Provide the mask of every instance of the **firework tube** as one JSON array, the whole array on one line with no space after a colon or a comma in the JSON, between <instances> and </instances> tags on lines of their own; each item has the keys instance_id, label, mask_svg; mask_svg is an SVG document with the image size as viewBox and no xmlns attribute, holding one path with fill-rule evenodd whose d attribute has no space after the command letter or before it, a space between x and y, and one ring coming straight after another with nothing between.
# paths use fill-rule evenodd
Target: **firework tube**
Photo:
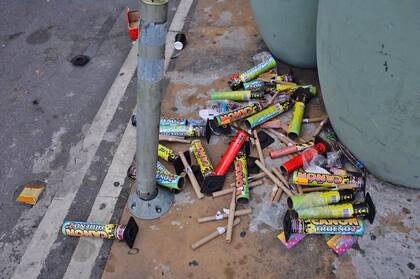
<instances>
[{"instance_id":1,"label":"firework tube","mask_svg":"<svg viewBox=\"0 0 420 279\"><path fill-rule=\"evenodd\" d=\"M340 256L347 252L357 241L357 236L353 235L335 235L327 241L327 245L338 255Z\"/></svg>"},{"instance_id":2,"label":"firework tube","mask_svg":"<svg viewBox=\"0 0 420 279\"><path fill-rule=\"evenodd\" d=\"M156 180L157 184L163 187L165 187L177 193L181 191L185 182L184 177L177 175L175 175L165 168L165 166L158 161L157 164L157 169Z\"/></svg>"},{"instance_id":3,"label":"firework tube","mask_svg":"<svg viewBox=\"0 0 420 279\"><path fill-rule=\"evenodd\" d=\"M223 100L242 101L247 101L255 99L263 99L264 97L264 92L260 91L254 91L246 90L244 91L235 91L215 92L211 93L211 99L214 100Z\"/></svg>"},{"instance_id":4,"label":"firework tube","mask_svg":"<svg viewBox=\"0 0 420 279\"><path fill-rule=\"evenodd\" d=\"M266 82L259 80L252 80L252 81L244 83L243 86L244 90L254 90L252 91L260 90L264 90L266 86Z\"/></svg>"},{"instance_id":5,"label":"firework tube","mask_svg":"<svg viewBox=\"0 0 420 279\"><path fill-rule=\"evenodd\" d=\"M322 206L331 204L335 204L341 202L350 202L354 200L354 192L351 190L342 190L344 191L339 191L317 192L311 193L293 196L288 197L287 202L289 209L300 209L312 207Z\"/></svg>"},{"instance_id":6,"label":"firework tube","mask_svg":"<svg viewBox=\"0 0 420 279\"><path fill-rule=\"evenodd\" d=\"M177 126L160 126L159 134L162 135L174 136L189 137L204 137L206 134L206 126L181 125Z\"/></svg>"},{"instance_id":7,"label":"firework tube","mask_svg":"<svg viewBox=\"0 0 420 279\"><path fill-rule=\"evenodd\" d=\"M272 68L276 67L276 62L274 58L270 56L270 58L255 66L244 72L234 79L228 82L230 87L234 90L240 88L242 84L249 81L254 79L261 74L271 69Z\"/></svg>"},{"instance_id":8,"label":"firework tube","mask_svg":"<svg viewBox=\"0 0 420 279\"><path fill-rule=\"evenodd\" d=\"M260 103L253 103L253 104L222 114L219 115L214 118L216 122L219 126L222 125L226 125L241 119L245 118L258 112L261 111L262 107Z\"/></svg>"},{"instance_id":9,"label":"firework tube","mask_svg":"<svg viewBox=\"0 0 420 279\"><path fill-rule=\"evenodd\" d=\"M200 140L193 140L191 144L191 151L195 157L201 173L201 177L197 177L201 184L201 193L208 195L210 195L214 192L222 189L224 181L224 177L218 176L216 174L213 166Z\"/></svg>"},{"instance_id":10,"label":"firework tube","mask_svg":"<svg viewBox=\"0 0 420 279\"><path fill-rule=\"evenodd\" d=\"M168 162L171 162L174 166L175 170L178 175L182 173L185 169L181 159L179 155L177 154L171 149L159 143L158 148L158 157ZM191 164L191 161L189 151L184 151L184 155L188 163Z\"/></svg>"},{"instance_id":11,"label":"firework tube","mask_svg":"<svg viewBox=\"0 0 420 279\"><path fill-rule=\"evenodd\" d=\"M160 126L180 126L187 125L200 126L205 125L205 121L201 119L194 119L188 120L184 118L169 118L163 117L161 118L160 119ZM132 115L131 121L133 126L136 126L137 122L137 120L136 115Z\"/></svg>"},{"instance_id":12,"label":"firework tube","mask_svg":"<svg viewBox=\"0 0 420 279\"><path fill-rule=\"evenodd\" d=\"M286 162L281 165L281 170L284 175L289 174L295 170L303 166L304 161L308 161L307 162L311 161L316 154L322 154L326 152L327 148L326 144L322 142L320 142L309 148L305 150L300 154L298 155Z\"/></svg>"},{"instance_id":13,"label":"firework tube","mask_svg":"<svg viewBox=\"0 0 420 279\"><path fill-rule=\"evenodd\" d=\"M362 220L356 218L344 219L313 219L303 220L291 217L288 211L284 217L283 226L286 240L287 242L292 234L344 234L359 235L363 235L364 231L364 224Z\"/></svg>"},{"instance_id":14,"label":"firework tube","mask_svg":"<svg viewBox=\"0 0 420 279\"><path fill-rule=\"evenodd\" d=\"M314 141L309 141L309 142L301 144L297 144L293 146L290 146L282 148L278 150L274 150L269 153L270 157L273 159L281 157L294 153L299 152L313 146L314 145Z\"/></svg>"},{"instance_id":15,"label":"firework tube","mask_svg":"<svg viewBox=\"0 0 420 279\"><path fill-rule=\"evenodd\" d=\"M305 112L305 103L310 99L316 95L316 89L317 88L313 87L315 90L311 90L307 86L306 88L298 87L294 92L291 97L291 98L295 100L292 113L292 118L289 125L288 130L288 136L292 139L298 138L300 134L303 121L303 117Z\"/></svg>"},{"instance_id":16,"label":"firework tube","mask_svg":"<svg viewBox=\"0 0 420 279\"><path fill-rule=\"evenodd\" d=\"M261 111L247 118L246 118L245 122L248 127L252 129L261 124L271 119L287 110L289 106L289 102L288 100L282 103L277 103L268 107Z\"/></svg>"},{"instance_id":17,"label":"firework tube","mask_svg":"<svg viewBox=\"0 0 420 279\"><path fill-rule=\"evenodd\" d=\"M328 187L340 185L353 185L360 189L364 189L366 180L363 176L349 175L341 176L343 175L334 175L314 173L303 172L299 171L294 171L291 177L292 183L301 185L310 186L317 186Z\"/></svg>"},{"instance_id":18,"label":"firework tube","mask_svg":"<svg viewBox=\"0 0 420 279\"><path fill-rule=\"evenodd\" d=\"M238 130L225 153L223 154L222 158L217 166L215 171L216 175L220 176L224 176L228 170L234 159L241 149L246 141L247 141L249 137L247 133L246 132L242 130Z\"/></svg>"},{"instance_id":19,"label":"firework tube","mask_svg":"<svg viewBox=\"0 0 420 279\"><path fill-rule=\"evenodd\" d=\"M158 161L157 163L156 182L159 186L165 187L176 193L180 192L182 189L185 181L183 176L175 175L173 174L168 170ZM135 180L136 178L136 167L133 163L128 170L127 172L127 176L131 179Z\"/></svg>"},{"instance_id":20,"label":"firework tube","mask_svg":"<svg viewBox=\"0 0 420 279\"><path fill-rule=\"evenodd\" d=\"M236 202L240 204L247 204L249 201L249 193L248 176L247 163L246 154L242 152L241 152L236 156L234 164L235 168L236 194Z\"/></svg>"},{"instance_id":21,"label":"firework tube","mask_svg":"<svg viewBox=\"0 0 420 279\"><path fill-rule=\"evenodd\" d=\"M376 211L374 204L369 193L367 193L366 197L364 202L354 204L348 203L333 205L322 206L292 210L290 211L294 214L296 214L296 218L302 219L323 218L343 218L360 217L367 218L372 224L375 217Z\"/></svg>"},{"instance_id":22,"label":"firework tube","mask_svg":"<svg viewBox=\"0 0 420 279\"><path fill-rule=\"evenodd\" d=\"M130 248L132 248L138 232L138 226L132 216L129 220L127 225L113 224L104 224L89 222L68 221L64 221L61 228L62 233L64 236L81 237L92 237L106 239L114 239L121 240L125 241Z\"/></svg>"}]
</instances>

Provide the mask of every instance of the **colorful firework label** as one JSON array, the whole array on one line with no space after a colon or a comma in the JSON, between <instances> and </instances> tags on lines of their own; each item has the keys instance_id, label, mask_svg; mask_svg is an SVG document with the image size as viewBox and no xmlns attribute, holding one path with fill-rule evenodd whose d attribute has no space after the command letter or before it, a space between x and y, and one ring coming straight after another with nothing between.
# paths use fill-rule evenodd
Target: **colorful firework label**
<instances>
[{"instance_id":1,"label":"colorful firework label","mask_svg":"<svg viewBox=\"0 0 420 279\"><path fill-rule=\"evenodd\" d=\"M243 84L244 90L264 90L266 83L264 81L258 80L253 80L249 82L247 82Z\"/></svg>"},{"instance_id":2,"label":"colorful firework label","mask_svg":"<svg viewBox=\"0 0 420 279\"><path fill-rule=\"evenodd\" d=\"M167 170L163 164L158 161L157 164L156 183L161 186L168 188L177 192L182 190L183 184L184 179L180 176L174 174Z\"/></svg>"},{"instance_id":3,"label":"colorful firework label","mask_svg":"<svg viewBox=\"0 0 420 279\"><path fill-rule=\"evenodd\" d=\"M340 256L346 253L357 241L357 236L353 235L335 235L327 241L327 245L338 255Z\"/></svg>"},{"instance_id":4,"label":"colorful firework label","mask_svg":"<svg viewBox=\"0 0 420 279\"><path fill-rule=\"evenodd\" d=\"M261 111L247 118L246 119L246 123L248 127L252 129L261 124L271 119L287 110L289 106L289 102L288 100L282 103L277 103L268 107Z\"/></svg>"},{"instance_id":5,"label":"colorful firework label","mask_svg":"<svg viewBox=\"0 0 420 279\"><path fill-rule=\"evenodd\" d=\"M244 83L254 79L261 74L275 67L276 67L276 62L274 58L270 56L270 58L244 72L245 73L240 74L239 78L243 84Z\"/></svg>"},{"instance_id":6,"label":"colorful firework label","mask_svg":"<svg viewBox=\"0 0 420 279\"><path fill-rule=\"evenodd\" d=\"M163 117L161 118L160 119L160 126L178 126L187 125L187 123L186 119L182 118L169 118Z\"/></svg>"},{"instance_id":7,"label":"colorful firework label","mask_svg":"<svg viewBox=\"0 0 420 279\"><path fill-rule=\"evenodd\" d=\"M226 125L254 114L260 111L262 108L261 104L257 103L253 103L253 104L228 112L227 113L216 116L215 118L219 126L222 125Z\"/></svg>"},{"instance_id":8,"label":"colorful firework label","mask_svg":"<svg viewBox=\"0 0 420 279\"><path fill-rule=\"evenodd\" d=\"M180 125L182 126L160 126L160 130L159 131L160 135L176 136L187 137L204 137L205 135L205 126Z\"/></svg>"},{"instance_id":9,"label":"colorful firework label","mask_svg":"<svg viewBox=\"0 0 420 279\"><path fill-rule=\"evenodd\" d=\"M364 183L364 178L361 176L353 176L349 175L345 176L325 174L313 173L309 173L305 172L295 171L292 175L292 183L301 185L310 186L323 186L327 187L339 185L348 184L354 185L361 188Z\"/></svg>"},{"instance_id":10,"label":"colorful firework label","mask_svg":"<svg viewBox=\"0 0 420 279\"><path fill-rule=\"evenodd\" d=\"M168 162L173 162L177 156L173 150L161 144L159 144L158 147L158 157Z\"/></svg>"},{"instance_id":11,"label":"colorful firework label","mask_svg":"<svg viewBox=\"0 0 420 279\"><path fill-rule=\"evenodd\" d=\"M191 151L194 155L196 159L198 165L203 176L204 177L208 176L215 175L214 168L208 157L203 145L202 144L200 140L193 140L191 143Z\"/></svg>"},{"instance_id":12,"label":"colorful firework label","mask_svg":"<svg viewBox=\"0 0 420 279\"><path fill-rule=\"evenodd\" d=\"M107 239L115 239L122 240L123 238L125 226L124 225L110 224L101 224L95 223L85 222L65 221L62 226L62 232L64 236L81 237L93 237Z\"/></svg>"},{"instance_id":13,"label":"colorful firework label","mask_svg":"<svg viewBox=\"0 0 420 279\"><path fill-rule=\"evenodd\" d=\"M234 162L235 174L236 197L236 201L239 203L244 204L248 203L249 199L249 191L248 178L247 161L246 156L244 153L240 152L236 157Z\"/></svg>"},{"instance_id":14,"label":"colorful firework label","mask_svg":"<svg viewBox=\"0 0 420 279\"><path fill-rule=\"evenodd\" d=\"M364 232L364 225L363 221L356 218L351 218L349 219L311 219L307 220L295 219L290 220L292 233L307 234L345 234L362 235Z\"/></svg>"}]
</instances>

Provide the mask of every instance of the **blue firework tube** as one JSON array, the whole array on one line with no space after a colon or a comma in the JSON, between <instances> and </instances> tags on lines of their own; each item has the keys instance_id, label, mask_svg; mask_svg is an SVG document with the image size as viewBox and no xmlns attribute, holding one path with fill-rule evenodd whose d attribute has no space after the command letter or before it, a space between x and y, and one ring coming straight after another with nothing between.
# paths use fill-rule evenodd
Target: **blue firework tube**
<instances>
[{"instance_id":1,"label":"blue firework tube","mask_svg":"<svg viewBox=\"0 0 420 279\"><path fill-rule=\"evenodd\" d=\"M359 219L355 218L341 219L309 219L305 220L294 218L292 218L287 212L283 222L283 224L286 240L287 241L289 239L291 234L342 234L359 235L363 235L365 230L363 221Z\"/></svg>"},{"instance_id":2,"label":"blue firework tube","mask_svg":"<svg viewBox=\"0 0 420 279\"><path fill-rule=\"evenodd\" d=\"M160 132L159 130L160 135L176 136L185 137L204 137L206 134L206 127L204 126L181 125L180 125L178 126L160 126Z\"/></svg>"},{"instance_id":3,"label":"blue firework tube","mask_svg":"<svg viewBox=\"0 0 420 279\"><path fill-rule=\"evenodd\" d=\"M252 129L261 124L265 122L286 111L289 107L289 100L286 101L282 103L277 103L268 107L261 111L247 118L246 118L245 122L248 127Z\"/></svg>"},{"instance_id":4,"label":"blue firework tube","mask_svg":"<svg viewBox=\"0 0 420 279\"><path fill-rule=\"evenodd\" d=\"M252 90L254 91L259 90L263 90L266 84L264 81L258 80L252 80L252 81L244 83L243 86L244 90Z\"/></svg>"},{"instance_id":5,"label":"blue firework tube","mask_svg":"<svg viewBox=\"0 0 420 279\"><path fill-rule=\"evenodd\" d=\"M177 193L181 191L183 187L184 183L184 178L178 175L175 175L165 168L165 166L158 161L157 164L156 183L161 186L169 189Z\"/></svg>"}]
</instances>

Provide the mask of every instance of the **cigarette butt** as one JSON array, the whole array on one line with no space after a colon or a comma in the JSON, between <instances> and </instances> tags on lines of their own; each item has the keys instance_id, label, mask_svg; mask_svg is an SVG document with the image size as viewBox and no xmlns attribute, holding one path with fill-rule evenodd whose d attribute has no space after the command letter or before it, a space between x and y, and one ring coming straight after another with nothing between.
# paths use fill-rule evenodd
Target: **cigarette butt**
<instances>
[{"instance_id":1,"label":"cigarette butt","mask_svg":"<svg viewBox=\"0 0 420 279\"><path fill-rule=\"evenodd\" d=\"M254 140L255 140L255 144L257 148L258 155L260 160L263 164L265 166L263 153L262 150L258 136L257 131L255 130L253 130Z\"/></svg>"},{"instance_id":2,"label":"cigarette butt","mask_svg":"<svg viewBox=\"0 0 420 279\"><path fill-rule=\"evenodd\" d=\"M217 221L222 220L228 218L229 215L224 213L222 214L213 216L203 217L198 219L198 223L204 223L213 221ZM237 217L238 217L250 214L252 213L252 209L250 208L246 208L248 209L239 210L235 210L234 216Z\"/></svg>"},{"instance_id":3,"label":"cigarette butt","mask_svg":"<svg viewBox=\"0 0 420 279\"><path fill-rule=\"evenodd\" d=\"M195 250L200 247L212 240L225 233L227 228L227 226L223 227L218 227L215 231L201 239L191 245L192 249ZM239 224L240 222L240 218L236 218L233 223L233 227Z\"/></svg>"},{"instance_id":4,"label":"cigarette butt","mask_svg":"<svg viewBox=\"0 0 420 279\"><path fill-rule=\"evenodd\" d=\"M190 144L191 142L191 140L183 139L185 138L171 136L163 135L159 135L159 141L163 141L174 142Z\"/></svg>"},{"instance_id":5,"label":"cigarette butt","mask_svg":"<svg viewBox=\"0 0 420 279\"><path fill-rule=\"evenodd\" d=\"M233 223L235 215L236 199L236 191L233 191L229 209L228 221L226 237L226 242L229 243L231 242L233 230Z\"/></svg>"},{"instance_id":6,"label":"cigarette butt","mask_svg":"<svg viewBox=\"0 0 420 279\"><path fill-rule=\"evenodd\" d=\"M217 198L218 197L227 195L233 192L236 189L233 187L231 188L225 189L215 192L212 193L213 198ZM256 187L256 186L260 186L264 184L263 180L256 180L258 181L254 181L248 185L250 189L251 188Z\"/></svg>"},{"instance_id":7,"label":"cigarette butt","mask_svg":"<svg viewBox=\"0 0 420 279\"><path fill-rule=\"evenodd\" d=\"M196 194L198 199L202 199L204 196L201 192L199 184L188 162L183 153L184 152L180 152L179 155L184 166L186 172L189 178L194 190Z\"/></svg>"},{"instance_id":8,"label":"cigarette butt","mask_svg":"<svg viewBox=\"0 0 420 279\"><path fill-rule=\"evenodd\" d=\"M266 169L264 165L258 160L255 161L255 162L260 169L267 174L268 177L279 187L289 196L291 196L293 195L290 190L285 187L282 182L273 175L273 173Z\"/></svg>"}]
</instances>

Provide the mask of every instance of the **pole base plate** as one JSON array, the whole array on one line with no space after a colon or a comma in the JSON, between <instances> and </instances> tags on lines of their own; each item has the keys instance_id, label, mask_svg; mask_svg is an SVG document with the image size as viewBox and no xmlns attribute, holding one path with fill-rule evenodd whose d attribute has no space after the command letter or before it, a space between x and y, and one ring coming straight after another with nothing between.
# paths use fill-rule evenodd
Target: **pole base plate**
<instances>
[{"instance_id":1,"label":"pole base plate","mask_svg":"<svg viewBox=\"0 0 420 279\"><path fill-rule=\"evenodd\" d=\"M146 200L140 199L137 195L135 191L130 194L127 204L127 206L131 214L135 217L141 219L149 220L158 218L167 212L171 207L173 203L174 199L174 195L169 191L165 189L161 188L157 188L158 193L155 198L150 200Z\"/></svg>"}]
</instances>

